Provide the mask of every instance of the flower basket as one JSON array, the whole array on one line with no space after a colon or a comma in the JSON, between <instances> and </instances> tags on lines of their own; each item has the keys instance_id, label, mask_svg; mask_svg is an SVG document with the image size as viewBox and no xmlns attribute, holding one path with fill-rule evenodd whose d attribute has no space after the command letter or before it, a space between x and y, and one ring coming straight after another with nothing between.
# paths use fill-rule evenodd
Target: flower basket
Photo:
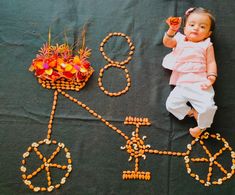
<instances>
[{"instance_id":1,"label":"flower basket","mask_svg":"<svg viewBox=\"0 0 235 195\"><path fill-rule=\"evenodd\" d=\"M76 52L73 51L71 47L67 44L60 44L52 45L45 43L39 52L33 60L29 70L33 72L37 78L39 83L45 88L50 89L56 89L73 90L78 91L85 86L86 82L87 82L94 71L88 59L91 54L91 50L87 48L83 48Z\"/></svg>"}]
</instances>

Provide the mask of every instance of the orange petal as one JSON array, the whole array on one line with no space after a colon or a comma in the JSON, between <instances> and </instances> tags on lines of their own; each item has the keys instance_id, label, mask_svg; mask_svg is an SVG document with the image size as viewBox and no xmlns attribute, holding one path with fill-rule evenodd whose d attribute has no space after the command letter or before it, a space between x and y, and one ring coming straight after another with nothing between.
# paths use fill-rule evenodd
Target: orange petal
<instances>
[{"instance_id":1,"label":"orange petal","mask_svg":"<svg viewBox=\"0 0 235 195\"><path fill-rule=\"evenodd\" d=\"M54 67L56 66L56 60L54 60L50 62L49 65L49 66L53 68Z\"/></svg>"},{"instance_id":2,"label":"orange petal","mask_svg":"<svg viewBox=\"0 0 235 195\"><path fill-rule=\"evenodd\" d=\"M37 61L39 62L35 62L35 66L40 69L41 69L45 68L43 66L43 62L41 61Z\"/></svg>"},{"instance_id":3,"label":"orange petal","mask_svg":"<svg viewBox=\"0 0 235 195\"><path fill-rule=\"evenodd\" d=\"M59 72L63 72L65 70L60 67L62 66L57 66L56 70Z\"/></svg>"},{"instance_id":4,"label":"orange petal","mask_svg":"<svg viewBox=\"0 0 235 195\"><path fill-rule=\"evenodd\" d=\"M57 60L58 64L60 64L64 63L63 59L59 58Z\"/></svg>"},{"instance_id":5,"label":"orange petal","mask_svg":"<svg viewBox=\"0 0 235 195\"><path fill-rule=\"evenodd\" d=\"M74 74L78 71L74 68L71 69L73 70L69 71L73 74Z\"/></svg>"},{"instance_id":6,"label":"orange petal","mask_svg":"<svg viewBox=\"0 0 235 195\"><path fill-rule=\"evenodd\" d=\"M81 60L80 60L79 56L76 55L73 60L74 63L76 64L80 64Z\"/></svg>"}]
</instances>

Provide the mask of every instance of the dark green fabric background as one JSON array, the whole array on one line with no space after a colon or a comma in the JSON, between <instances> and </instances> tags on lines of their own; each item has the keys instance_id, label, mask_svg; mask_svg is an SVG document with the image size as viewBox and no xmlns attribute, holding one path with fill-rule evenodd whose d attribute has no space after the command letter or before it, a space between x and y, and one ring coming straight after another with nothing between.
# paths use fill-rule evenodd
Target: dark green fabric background
<instances>
[{"instance_id":1,"label":"dark green fabric background","mask_svg":"<svg viewBox=\"0 0 235 195\"><path fill-rule=\"evenodd\" d=\"M161 63L162 59L170 50L162 46L162 37L167 27L164 21L168 16L175 15L182 16L186 9L193 6L200 6L211 9L215 13L217 26L213 38L218 66L219 76L215 86L216 94L216 103L219 107L211 132L219 132L234 149L235 113L235 76L235 35L235 7L234 0L199 0L195 1L171 0L42 0L0 0L0 7L0 159L0 195L23 194L35 194L22 182L20 170L22 155L33 142L45 139L47 132L47 127L53 99L53 91L42 88L28 68L37 51L47 39L48 28L51 27L53 43L61 43L65 40L63 33L66 32L68 39L71 44L79 35L84 24L88 23L87 40L87 46L92 49L92 56L90 60L95 71L85 88L79 92L68 92L87 105L124 132L129 136L135 128L122 124L126 116L148 117L153 124L149 127L140 128L140 135L148 137L145 144L149 144L155 149L185 152L187 144L191 143L192 139L188 133L188 128L196 124L190 119L179 121L169 114L165 108L165 101L172 88L168 85L170 72L162 68ZM157 155L148 155L145 161L141 160L140 171L150 171L152 175L151 181L129 180L124 182L121 177L123 170L134 170L133 162L128 162L129 155L119 148L126 144L124 139L86 111L59 94L53 129L52 138L64 143L70 149L73 161L73 171L65 184L59 190L54 190L51 194L105 195L118 194L125 194L194 195L235 194L235 178L233 177L220 186L205 187L187 174L183 158ZM132 85L128 93L119 97L108 97L99 89L97 80L99 71L107 63L99 51L99 45L108 32L124 32L131 37L136 48L132 60L127 66L130 73ZM119 91L126 85L123 72L113 68L104 73L104 84L109 90ZM128 48L122 38L114 38L107 43L107 53L118 59L124 59ZM226 167L231 167L231 158L224 154L221 163ZM217 146L212 139L208 145L216 151ZM201 173L206 174L206 169ZM198 150L198 156L202 155Z\"/></svg>"}]
</instances>

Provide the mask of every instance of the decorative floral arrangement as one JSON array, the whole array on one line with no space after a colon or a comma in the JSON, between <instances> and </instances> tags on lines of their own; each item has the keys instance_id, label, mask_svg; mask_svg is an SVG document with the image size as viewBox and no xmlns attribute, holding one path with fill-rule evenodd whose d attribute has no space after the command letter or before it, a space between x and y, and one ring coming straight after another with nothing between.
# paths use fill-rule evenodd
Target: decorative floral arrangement
<instances>
[{"instance_id":1,"label":"decorative floral arrangement","mask_svg":"<svg viewBox=\"0 0 235 195\"><path fill-rule=\"evenodd\" d=\"M94 70L91 66L90 62L88 60L91 54L91 49L84 47L84 43L82 48L78 50L75 54L72 48L67 44L62 44L50 45L50 31L49 34L49 39L48 43L44 44L42 48L39 51L39 52L33 60L29 70L35 72L35 76L43 80L50 80L50 82L54 82L62 78L69 81L81 82L87 80L88 77L90 77Z\"/></svg>"},{"instance_id":2,"label":"decorative floral arrangement","mask_svg":"<svg viewBox=\"0 0 235 195\"><path fill-rule=\"evenodd\" d=\"M181 21L181 17L170 17L169 20L170 25L178 25Z\"/></svg>"}]
</instances>

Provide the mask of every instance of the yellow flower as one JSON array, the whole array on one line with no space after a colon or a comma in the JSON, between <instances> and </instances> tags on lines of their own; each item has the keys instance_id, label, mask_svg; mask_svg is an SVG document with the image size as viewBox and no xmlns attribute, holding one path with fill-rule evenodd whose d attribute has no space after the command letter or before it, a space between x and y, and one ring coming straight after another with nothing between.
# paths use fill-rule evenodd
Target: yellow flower
<instances>
[{"instance_id":1,"label":"yellow flower","mask_svg":"<svg viewBox=\"0 0 235 195\"><path fill-rule=\"evenodd\" d=\"M65 66L65 71L71 71L73 67L71 64L66 63Z\"/></svg>"},{"instance_id":2,"label":"yellow flower","mask_svg":"<svg viewBox=\"0 0 235 195\"><path fill-rule=\"evenodd\" d=\"M45 69L45 73L48 75L51 75L53 71L53 69L48 69L46 71Z\"/></svg>"}]
</instances>

